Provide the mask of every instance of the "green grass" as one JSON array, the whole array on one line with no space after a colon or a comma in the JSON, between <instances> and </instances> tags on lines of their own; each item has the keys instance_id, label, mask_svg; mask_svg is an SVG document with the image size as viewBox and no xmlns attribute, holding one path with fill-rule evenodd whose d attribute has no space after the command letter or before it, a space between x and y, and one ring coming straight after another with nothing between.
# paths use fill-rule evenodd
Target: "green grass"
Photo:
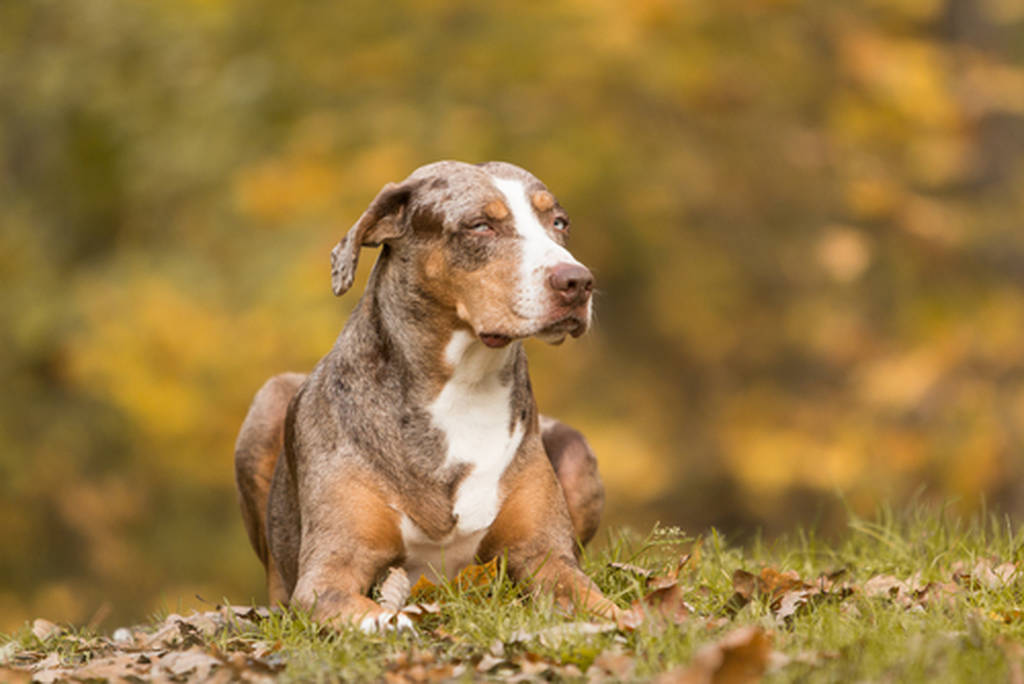
<instances>
[{"instance_id":1,"label":"green grass","mask_svg":"<svg viewBox=\"0 0 1024 684\"><path fill-rule=\"evenodd\" d=\"M275 613L255 624L242 620L205 638L202 647L219 654L258 652L260 664L273 666L280 681L356 681L417 676L451 664L458 679L501 678L532 666L542 679L571 680L588 671L603 654L618 653L633 659L622 678L640 681L691 662L697 650L742 625L757 625L770 632L775 655L764 679L770 682L892 681L897 682L969 682L1006 680L1024 644L1024 581L1018 573L1007 582L986 582L963 576L981 563L986 567L1022 562L1024 536L1006 521L993 518L964 521L949 512L918 507L899 513L884 511L871 521L852 516L845 538L830 544L805 531L770 543L757 541L741 549L712 531L699 540L677 529L659 527L644 537L623 532L612 534L601 551L586 555L585 568L611 599L626 607L648 593L642 576L609 566L613 562L636 564L660 574L672 572L686 552L694 554L677 578L693 614L679 624L650 620L636 628L587 633L570 628L565 638L522 638L553 626L584 622L584 618L560 615L548 598L525 596L501 573L487 585L461 591L449 585L440 588L439 611L420 620L416 633L365 635L353 629L325 631L300 612ZM733 573L741 569L757 574L765 567L794 572L809 583L823 573L846 569L842 581L854 590L847 595L834 594L784 620L776 616L769 597L759 596L735 611ZM41 641L27 628L0 640L0 654L23 653L58 653L66 663L84 662L100 653L107 638L72 632ZM917 573L920 588L930 582L946 584L947 593L924 593L935 600L869 596L863 586L873 577L890 575L903 581ZM962 573L954 583L954 568ZM20 666L30 666L23 654Z\"/></svg>"}]
</instances>

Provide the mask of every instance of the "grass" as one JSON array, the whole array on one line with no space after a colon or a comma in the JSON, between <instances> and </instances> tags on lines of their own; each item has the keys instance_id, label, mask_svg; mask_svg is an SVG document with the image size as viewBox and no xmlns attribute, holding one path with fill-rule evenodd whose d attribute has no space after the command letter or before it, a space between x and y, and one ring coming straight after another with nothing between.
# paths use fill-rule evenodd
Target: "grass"
<instances>
[{"instance_id":1,"label":"grass","mask_svg":"<svg viewBox=\"0 0 1024 684\"><path fill-rule=\"evenodd\" d=\"M1002 681L1019 675L1024 642L1024 577L1004 564L998 581L988 572L1005 563L1022 564L1024 535L1003 519L983 518L966 521L947 511L915 507L904 512L883 511L871 521L851 515L845 538L830 544L805 531L771 543L757 541L742 549L712 531L699 540L675 528L658 527L643 538L623 531L612 535L603 550L585 556L584 567L610 598L625 607L652 593L642 575L610 565L624 562L670 577L685 554L692 554L676 580L692 614L679 622L650 619L634 629L590 630L582 618L561 616L547 597L525 597L501 572L481 586L460 589L450 585L440 587L435 598L440 611L422 618L416 632L366 635L354 630L328 632L298 612L276 612L258 621L239 620L206 636L200 647L217 654L245 653L280 680L309 682L501 678L527 673L543 679L572 680L600 672L614 679L645 680L691 663L698 651L740 626L755 625L769 633L773 652L764 679L769 682L893 681L898 682L957 682ZM733 573L742 569L756 575L766 568L790 572L811 585L821 574L846 569L841 581L848 590L825 593L788 618L781 617L776 596L767 590L737 604ZM66 665L90 660L109 639L73 631L41 640L27 628L0 639L0 664L21 652L21 666L30 668L29 658L57 652ZM913 579L906 590L872 592L870 582ZM549 628L570 624L561 635Z\"/></svg>"}]
</instances>

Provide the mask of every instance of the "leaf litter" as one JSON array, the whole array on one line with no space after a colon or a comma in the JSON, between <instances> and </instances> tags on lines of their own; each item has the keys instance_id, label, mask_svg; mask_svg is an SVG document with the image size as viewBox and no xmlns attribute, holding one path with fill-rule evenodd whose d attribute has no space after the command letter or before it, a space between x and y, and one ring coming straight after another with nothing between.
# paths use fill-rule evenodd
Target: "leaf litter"
<instances>
[{"instance_id":1,"label":"leaf litter","mask_svg":"<svg viewBox=\"0 0 1024 684\"><path fill-rule=\"evenodd\" d=\"M440 682L478 676L516 682L587 677L591 681L636 679L640 663L637 653L628 648L631 632L660 631L672 625L713 635L713 640L697 648L689 662L653 677L660 684L743 684L759 681L766 673L792 666L818 667L839 654L822 650L785 654L773 648L795 619L828 602L859 615L851 597L884 602L898 610L915 611L947 605L963 592L1018 590L1022 579L1018 564L985 559L952 564L937 580L925 581L920 572L904 577L877 573L858 583L850 581L848 568L839 568L806 580L794 571L765 566L754 572L736 567L731 576L732 594L718 610L696 610L710 591L706 585L695 586L699 547L660 572L631 563L609 563L611 570L631 576L640 588L639 595L615 621L575 619L534 630L515 630L482 651L444 626L442 603L449 589L484 596L500 577L498 563L468 567L445 588L422 577L413 585L403 570L392 570L377 591L385 609L406 616L427 630L413 636L410 649L387 655L381 677L385 682ZM34 620L29 631L35 641L24 646L13 640L0 646L0 682L90 681L273 682L289 665L280 643L251 638L274 613L268 608L224 605L211 611L174 614L149 627L120 627L109 637L77 634L45 619ZM581 661L567 661L556 654L598 636L602 649ZM999 612L973 613L975 621L987 619L1005 624L1024 623L1024 611L1013 608ZM773 624L738 624L746 607L755 602L764 606ZM1001 643L1018 678L1024 651L1016 642Z\"/></svg>"}]
</instances>

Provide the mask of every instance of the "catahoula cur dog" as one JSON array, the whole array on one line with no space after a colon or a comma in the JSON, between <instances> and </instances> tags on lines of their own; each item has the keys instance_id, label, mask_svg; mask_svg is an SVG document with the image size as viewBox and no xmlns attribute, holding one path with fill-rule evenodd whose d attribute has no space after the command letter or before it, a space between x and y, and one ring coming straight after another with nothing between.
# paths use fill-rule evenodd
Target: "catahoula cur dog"
<instances>
[{"instance_id":1,"label":"catahoula cur dog","mask_svg":"<svg viewBox=\"0 0 1024 684\"><path fill-rule=\"evenodd\" d=\"M421 167L400 183L387 184L331 253L333 292L339 296L351 288L361 247L383 246L364 293L333 346L308 375L276 375L259 390L243 423L235 451L236 479L247 534L266 569L270 602L306 607L323 623L354 622L366 629L393 624L393 616L367 596L376 579L391 566L403 566L411 576L453 575L469 563L504 555L510 575L537 590L553 591L558 602L612 618L619 611L580 569L577 551L595 532L605 497L593 454L578 431L537 413L521 341L532 336L553 344L585 333L591 320L593 275L566 250L570 219L551 192L534 176L513 164L443 161Z\"/></svg>"}]
</instances>

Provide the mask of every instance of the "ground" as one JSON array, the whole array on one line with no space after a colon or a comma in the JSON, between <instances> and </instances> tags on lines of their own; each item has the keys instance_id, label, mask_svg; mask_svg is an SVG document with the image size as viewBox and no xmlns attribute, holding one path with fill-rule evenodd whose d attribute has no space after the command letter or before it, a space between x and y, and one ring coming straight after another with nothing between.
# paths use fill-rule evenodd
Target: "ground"
<instances>
[{"instance_id":1,"label":"ground","mask_svg":"<svg viewBox=\"0 0 1024 684\"><path fill-rule=\"evenodd\" d=\"M883 512L871 521L851 516L846 537L828 544L806 531L772 543L731 544L712 531L698 538L674 528L657 527L645 537L623 532L611 535L601 550L585 556L586 570L628 614L616 624L567 611L546 598L526 595L505 576L501 563L473 567L449 585L411 584L402 573L393 573L377 589L378 598L411 619L415 629L371 634L323 629L303 614L260 607L213 605L205 613L157 616L148 623L103 634L39 620L0 640L0 681L361 681L412 682L453 680L726 682L851 681L935 682L1024 681L1024 579L1021 572L1024 536L1009 522L995 518L965 522L948 511L917 508L898 514Z\"/></svg>"}]
</instances>

